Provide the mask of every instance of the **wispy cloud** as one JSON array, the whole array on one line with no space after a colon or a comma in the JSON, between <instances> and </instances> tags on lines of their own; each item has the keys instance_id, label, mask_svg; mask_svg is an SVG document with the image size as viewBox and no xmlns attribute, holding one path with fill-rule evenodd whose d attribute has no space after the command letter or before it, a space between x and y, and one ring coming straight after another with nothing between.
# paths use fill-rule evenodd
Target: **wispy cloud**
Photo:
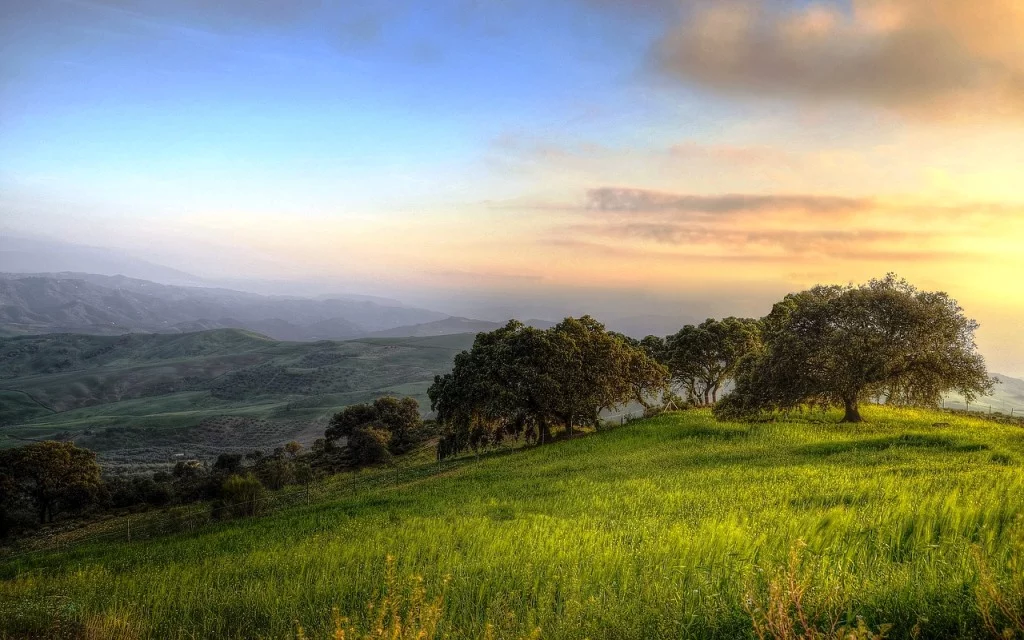
<instances>
[{"instance_id":1,"label":"wispy cloud","mask_svg":"<svg viewBox=\"0 0 1024 640\"><path fill-rule=\"evenodd\" d=\"M831 196L805 195L753 195L749 194L701 195L685 195L666 193L642 189L605 187L588 190L586 196L586 209L594 211L642 212L666 212L720 214L744 213L764 211L794 211L827 214L847 213L863 210L872 204L868 199Z\"/></svg>"}]
</instances>

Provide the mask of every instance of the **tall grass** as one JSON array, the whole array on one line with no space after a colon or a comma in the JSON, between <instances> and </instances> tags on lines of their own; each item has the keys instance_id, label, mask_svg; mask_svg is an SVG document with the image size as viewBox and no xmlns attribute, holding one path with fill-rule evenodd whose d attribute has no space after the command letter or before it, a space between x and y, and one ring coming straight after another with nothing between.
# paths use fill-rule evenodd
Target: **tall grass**
<instances>
[{"instance_id":1,"label":"tall grass","mask_svg":"<svg viewBox=\"0 0 1024 640\"><path fill-rule=\"evenodd\" d=\"M432 638L527 637L538 629L544 638L756 637L750 599L771 602L771 577L788 564L793 543L803 540L800 568L803 615L851 630L886 631L886 637L987 637L978 558L984 559L994 585L1013 583L1015 567L1007 560L1024 540L1017 525L1024 510L1024 430L971 418L874 407L864 426L837 425L835 415L806 414L788 422L754 426L716 423L703 412L670 414L609 432L460 466L440 475L294 509L268 518L222 525L198 533L130 544L99 545L0 565L0 636L41 635L56 621L67 626L112 620L141 638L286 637L294 634L297 620L308 638L333 637L335 609L360 631L374 626L366 603L379 601L390 557L397 577L420 576L426 603L444 593Z\"/></svg>"}]
</instances>

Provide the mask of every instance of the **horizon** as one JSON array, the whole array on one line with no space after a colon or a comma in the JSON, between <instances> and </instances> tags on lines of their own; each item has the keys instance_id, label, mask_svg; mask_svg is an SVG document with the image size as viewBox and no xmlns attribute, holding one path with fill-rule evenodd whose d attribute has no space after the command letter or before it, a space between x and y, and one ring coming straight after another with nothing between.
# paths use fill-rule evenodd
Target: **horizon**
<instances>
[{"instance_id":1,"label":"horizon","mask_svg":"<svg viewBox=\"0 0 1024 640\"><path fill-rule=\"evenodd\" d=\"M982 324L977 339L992 371L1024 377L1024 346L1019 339L1024 302L1024 196L1018 180L1024 161L1024 8L1010 0L973 3L881 0L737 2L576 0L553 6L533 0L506 5L454 0L424 6L398 1L343 8L304 2L128 3L117 0L46 0L5 9L0 21L6 56L0 72L0 234L110 248L214 282L263 282L306 292L378 295L444 311L502 309L596 315L623 309L638 315L762 316L785 294L819 283L862 282L894 271L922 289L949 291Z\"/></svg>"}]
</instances>

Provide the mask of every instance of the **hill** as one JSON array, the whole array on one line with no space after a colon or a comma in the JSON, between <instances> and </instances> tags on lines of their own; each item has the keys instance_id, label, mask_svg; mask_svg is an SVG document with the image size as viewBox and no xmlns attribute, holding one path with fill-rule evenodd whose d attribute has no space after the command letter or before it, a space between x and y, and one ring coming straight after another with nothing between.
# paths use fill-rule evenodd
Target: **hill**
<instances>
[{"instance_id":1,"label":"hill","mask_svg":"<svg viewBox=\"0 0 1024 640\"><path fill-rule=\"evenodd\" d=\"M995 387L991 395L976 399L969 407L971 411L990 412L996 412L1020 416L1024 415L1024 380L1015 378L1001 374L994 374L993 377L1000 382ZM962 397L952 393L945 399L945 407L963 409L968 406Z\"/></svg>"},{"instance_id":2,"label":"hill","mask_svg":"<svg viewBox=\"0 0 1024 640\"><path fill-rule=\"evenodd\" d=\"M86 246L43 238L20 237L11 234L4 229L0 229L0 272L30 273L53 272L85 272L110 275L124 274L131 277L173 284L190 285L202 284L202 278L176 269L146 261L113 248Z\"/></svg>"},{"instance_id":3,"label":"hill","mask_svg":"<svg viewBox=\"0 0 1024 640\"><path fill-rule=\"evenodd\" d=\"M0 446L13 446L27 439L66 438L98 451L109 465L160 462L175 454L210 458L223 451L245 451L276 446L294 438L307 443L322 434L326 418L342 406L388 393L412 395L427 409L426 389L435 375L449 370L454 354L470 345L473 334L430 338L372 339L350 341L282 342L251 332L233 328L185 334L132 334L117 336L62 334L0 338Z\"/></svg>"},{"instance_id":4,"label":"hill","mask_svg":"<svg viewBox=\"0 0 1024 640\"><path fill-rule=\"evenodd\" d=\"M320 501L259 519L217 524L197 532L132 543L97 543L67 552L25 557L0 565L0 631L42 637L55 628L88 630L98 638L126 628L139 638L295 637L298 622L310 639L330 636L333 608L362 627L373 617L366 603L382 604L382 585L390 585L388 596L401 602L408 576L423 576L423 615L440 617L436 638L527 637L538 628L540 638L754 638L749 603L767 602L772 581L781 607L800 588L803 611L818 626L834 618L842 624L893 625L886 638L984 637L978 566L993 567L1003 588L1021 546L1023 531L1015 524L1024 512L1024 441L1019 428L945 414L871 407L865 411L870 423L856 428L835 424L839 414L808 414L802 421L751 426L715 423L705 411L671 414L591 436L449 466L425 465L426 474L408 472L398 484L352 493L344 479ZM790 576L784 574L791 548L798 559Z\"/></svg>"},{"instance_id":5,"label":"hill","mask_svg":"<svg viewBox=\"0 0 1024 640\"><path fill-rule=\"evenodd\" d=\"M226 289L167 285L124 277L76 273L51 274L0 274L0 334L16 335L67 332L112 335L136 332L162 332L177 333L218 328L242 328L264 333L276 339L297 341L352 338L407 325L445 319L446 314L363 297L304 298L262 295Z\"/></svg>"}]
</instances>

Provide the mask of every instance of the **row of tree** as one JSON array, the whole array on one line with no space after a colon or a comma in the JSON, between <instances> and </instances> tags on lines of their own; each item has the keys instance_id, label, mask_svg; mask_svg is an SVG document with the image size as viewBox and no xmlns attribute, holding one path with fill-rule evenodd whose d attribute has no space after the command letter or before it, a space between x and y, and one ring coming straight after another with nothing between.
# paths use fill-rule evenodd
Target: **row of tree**
<instances>
[{"instance_id":1,"label":"row of tree","mask_svg":"<svg viewBox=\"0 0 1024 640\"><path fill-rule=\"evenodd\" d=\"M682 393L690 406L713 406L719 419L758 420L775 412L807 405L843 407L843 422L861 422L860 405L870 399L891 404L936 407L945 393L955 392L970 400L990 392L994 384L974 343L978 322L968 318L957 302L945 293L922 291L892 274L859 286L821 286L785 296L764 319L725 318L686 326L667 338L649 336L639 341L608 331L589 316L568 319L545 332L513 321L501 329L478 335L471 350L457 355L452 373L437 377L427 393L445 434L438 447L441 457L520 434L543 442L550 438L552 426L562 426L570 435L576 426L597 426L600 412L634 401L647 408L662 391Z\"/></svg>"},{"instance_id":2,"label":"row of tree","mask_svg":"<svg viewBox=\"0 0 1024 640\"><path fill-rule=\"evenodd\" d=\"M471 349L456 356L452 372L436 378L427 392L437 421L445 427L438 452L442 458L466 449L499 442L506 437L522 437L542 443L551 440L552 427L562 427L569 435L580 426L597 426L601 412L634 401L646 406L668 387L668 371L649 350L636 341L606 330L604 326L588 315L578 319L570 318L547 330L529 327L513 320L504 327L491 332L478 334Z\"/></svg>"}]
</instances>

